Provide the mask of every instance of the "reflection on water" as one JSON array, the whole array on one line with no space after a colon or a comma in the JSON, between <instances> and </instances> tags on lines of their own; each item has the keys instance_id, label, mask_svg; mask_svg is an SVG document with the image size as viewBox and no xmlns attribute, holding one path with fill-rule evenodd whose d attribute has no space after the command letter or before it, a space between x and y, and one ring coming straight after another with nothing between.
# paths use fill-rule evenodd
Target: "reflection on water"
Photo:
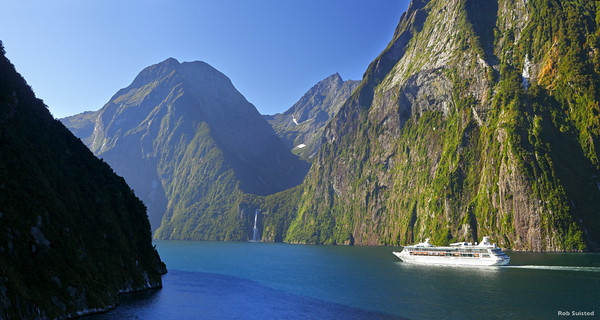
<instances>
[{"instance_id":1,"label":"reflection on water","mask_svg":"<svg viewBox=\"0 0 600 320\"><path fill-rule=\"evenodd\" d=\"M497 273L501 267L495 266L486 266L464 265L454 265L432 264L417 264L411 263L397 262L398 265L403 268L415 268L422 271L425 270L438 270L444 272L458 272L481 273Z\"/></svg>"},{"instance_id":2,"label":"reflection on water","mask_svg":"<svg viewBox=\"0 0 600 320\"><path fill-rule=\"evenodd\" d=\"M502 271L501 267L493 266L476 266L454 265L430 265L414 264L401 262L397 262L399 271L409 273L416 277L420 278L424 281L432 277L440 277L443 279L448 277L450 281L459 281L462 279L466 281L471 281L475 280L480 281L486 281L493 280L499 276Z\"/></svg>"}]
</instances>

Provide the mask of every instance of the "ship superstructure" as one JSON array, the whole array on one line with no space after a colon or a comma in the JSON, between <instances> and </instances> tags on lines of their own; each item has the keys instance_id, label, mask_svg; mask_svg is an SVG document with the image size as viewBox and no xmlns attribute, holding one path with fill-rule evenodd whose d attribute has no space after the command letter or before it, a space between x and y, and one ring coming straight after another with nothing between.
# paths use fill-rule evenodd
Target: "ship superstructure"
<instances>
[{"instance_id":1,"label":"ship superstructure","mask_svg":"<svg viewBox=\"0 0 600 320\"><path fill-rule=\"evenodd\" d=\"M435 246L429 243L429 237L424 242L409 246L405 246L401 252L392 252L403 261L408 263L431 264L458 265L489 266L498 266L507 265L511 259L496 245L489 242L489 237L484 237L480 244L475 244L464 242L453 243L448 246Z\"/></svg>"}]
</instances>

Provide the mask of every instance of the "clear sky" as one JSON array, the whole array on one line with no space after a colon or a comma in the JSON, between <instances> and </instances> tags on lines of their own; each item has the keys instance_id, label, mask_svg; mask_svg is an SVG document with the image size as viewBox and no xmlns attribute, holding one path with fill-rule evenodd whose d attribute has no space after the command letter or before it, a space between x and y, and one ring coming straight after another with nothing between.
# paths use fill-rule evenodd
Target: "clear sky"
<instances>
[{"instance_id":1,"label":"clear sky","mask_svg":"<svg viewBox=\"0 0 600 320\"><path fill-rule=\"evenodd\" d=\"M98 110L121 88L128 86L143 68L172 57L182 62L200 60L211 65L228 76L239 91L263 114L282 112L289 108L315 83L337 72L345 79L360 80L369 63L387 46L402 14L408 7L409 0L177 0L165 1L102 0L98 1L78 0L3 0L0 15L0 38L3 42L7 56L57 118L63 117L89 110Z\"/></svg>"}]
</instances>

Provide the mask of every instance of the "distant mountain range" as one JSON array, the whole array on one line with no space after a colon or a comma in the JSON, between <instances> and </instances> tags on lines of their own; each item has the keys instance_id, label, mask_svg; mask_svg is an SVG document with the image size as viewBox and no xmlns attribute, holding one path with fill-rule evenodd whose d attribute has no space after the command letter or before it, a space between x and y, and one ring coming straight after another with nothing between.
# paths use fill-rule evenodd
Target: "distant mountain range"
<instances>
[{"instance_id":1,"label":"distant mountain range","mask_svg":"<svg viewBox=\"0 0 600 320\"><path fill-rule=\"evenodd\" d=\"M336 73L321 81L314 86L306 93L293 106L283 113L279 113L274 115L264 115L265 119L270 123L277 134L288 147L296 154L309 161L311 161L319 150L324 127L337 112L360 82L351 80L343 81L340 75Z\"/></svg>"},{"instance_id":2,"label":"distant mountain range","mask_svg":"<svg viewBox=\"0 0 600 320\"><path fill-rule=\"evenodd\" d=\"M119 293L161 287L161 276L166 270L151 242L151 231L144 205L133 193L122 177L117 176L106 163L96 158L73 134L51 115L42 101L36 98L33 92L6 57L0 41L0 319L63 319L114 308L119 302Z\"/></svg>"},{"instance_id":3,"label":"distant mountain range","mask_svg":"<svg viewBox=\"0 0 600 320\"><path fill-rule=\"evenodd\" d=\"M259 219L264 240L300 243L402 245L431 237L437 245L457 241L477 241L485 234L507 249L535 251L584 250L600 246L600 90L600 32L597 6L592 3L531 0L430 1L414 0L401 18L390 43L366 70L360 84L333 75L314 86L294 106L282 114L261 117L224 76L201 63L180 64L171 59L143 71L130 87L121 90L102 110L63 119L67 126L126 178L149 207L154 226L164 213L156 238L235 240L250 238L254 209L264 210ZM289 150L312 164L306 175L307 164L295 157Z\"/></svg>"},{"instance_id":4,"label":"distant mountain range","mask_svg":"<svg viewBox=\"0 0 600 320\"><path fill-rule=\"evenodd\" d=\"M240 215L237 204L246 194L261 196L275 193L300 184L310 166L290 152L259 113L234 87L227 77L204 62L179 63L176 59L168 59L142 71L128 87L118 91L102 109L61 119L96 155L109 163L117 173L123 176L148 207L151 224L156 231L155 236L162 239L191 239L238 240L245 239L246 221Z\"/></svg>"}]
</instances>

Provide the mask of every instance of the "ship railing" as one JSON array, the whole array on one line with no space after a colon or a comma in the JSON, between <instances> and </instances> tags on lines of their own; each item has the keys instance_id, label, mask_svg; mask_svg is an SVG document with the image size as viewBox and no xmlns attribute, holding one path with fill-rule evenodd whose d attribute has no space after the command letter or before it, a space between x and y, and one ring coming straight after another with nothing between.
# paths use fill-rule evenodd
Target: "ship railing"
<instances>
[{"instance_id":1,"label":"ship railing","mask_svg":"<svg viewBox=\"0 0 600 320\"><path fill-rule=\"evenodd\" d=\"M487 249L475 248L450 248L446 249L432 248L420 248L416 247L418 248L412 248L407 251L412 252L428 252L435 253L433 252L442 253L477 253L481 254L485 253L489 253L491 252ZM495 253L497 251L491 251Z\"/></svg>"}]
</instances>

